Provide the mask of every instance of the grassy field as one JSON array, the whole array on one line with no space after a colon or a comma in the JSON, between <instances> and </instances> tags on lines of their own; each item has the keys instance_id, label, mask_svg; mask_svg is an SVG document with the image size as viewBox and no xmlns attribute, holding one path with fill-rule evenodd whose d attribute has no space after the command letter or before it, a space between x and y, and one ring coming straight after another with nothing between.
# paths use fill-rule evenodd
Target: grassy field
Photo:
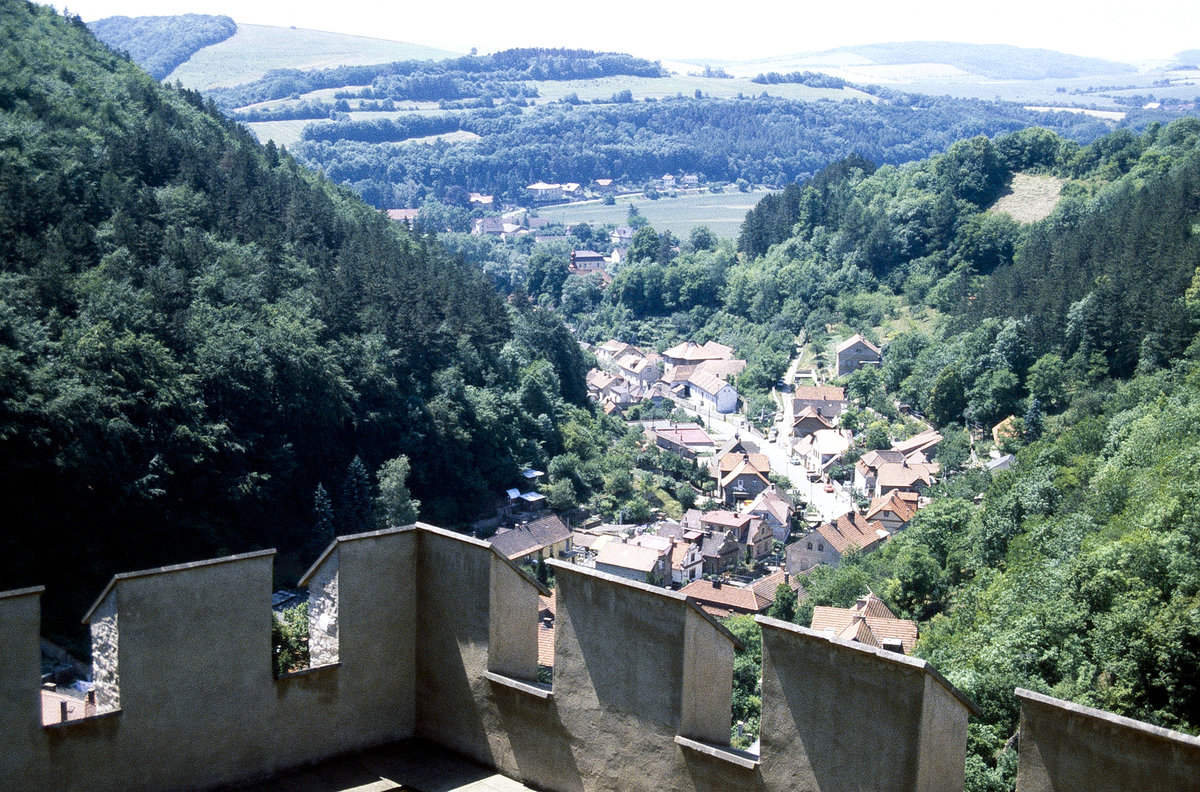
<instances>
[{"instance_id":1,"label":"grassy field","mask_svg":"<svg viewBox=\"0 0 1200 792\"><path fill-rule=\"evenodd\" d=\"M287 120L285 121L277 121L255 122L245 124L255 135L261 143L265 143L269 140L273 140L278 145L291 146L300 141L304 127L314 121L310 120Z\"/></svg>"},{"instance_id":2,"label":"grassy field","mask_svg":"<svg viewBox=\"0 0 1200 792\"><path fill-rule=\"evenodd\" d=\"M1033 223L1046 217L1052 212L1057 203L1065 181L1049 175L1035 175L1016 173L1009 187L989 209L990 212L1007 213L1020 223Z\"/></svg>"},{"instance_id":3,"label":"grassy field","mask_svg":"<svg viewBox=\"0 0 1200 792\"><path fill-rule=\"evenodd\" d=\"M201 90L244 83L260 78L270 70L279 68L316 69L344 65L362 65L412 59L443 59L461 54L408 43L294 28L239 24L237 33L226 41L200 50L192 58L175 69L167 78L173 84L177 79L190 88Z\"/></svg>"},{"instance_id":4,"label":"grassy field","mask_svg":"<svg viewBox=\"0 0 1200 792\"><path fill-rule=\"evenodd\" d=\"M714 98L735 98L739 93L745 96L757 96L765 92L773 97L813 101L821 99L841 100L852 99L874 101L874 97L857 90L814 88L798 84L785 84L767 85L753 83L746 79L717 79L675 74L665 78L650 78L618 76L584 80L556 81L538 81L530 83L539 91L538 104L555 101L573 93L584 101L609 98L619 91L630 90L635 101L651 98L660 99L677 96L694 96L696 91Z\"/></svg>"},{"instance_id":5,"label":"grassy field","mask_svg":"<svg viewBox=\"0 0 1200 792\"><path fill-rule=\"evenodd\" d=\"M569 225L586 222L592 225L603 224L623 225L627 218L629 204L633 203L657 231L669 230L683 240L695 226L706 225L719 237L736 238L746 213L771 191L761 190L744 193L731 189L723 193L705 193L650 201L641 196L634 198L618 198L616 205L604 205L598 201L539 209L538 216Z\"/></svg>"},{"instance_id":6,"label":"grassy field","mask_svg":"<svg viewBox=\"0 0 1200 792\"><path fill-rule=\"evenodd\" d=\"M315 121L302 119L296 120L253 122L245 124L262 143L272 139L277 145L291 146L301 140L304 127ZM479 135L473 132L459 131L419 138L409 139L409 142L431 143L437 140L442 140L453 143L480 139ZM351 113L352 117L357 119L394 118L401 114L400 110L388 113Z\"/></svg>"}]
</instances>

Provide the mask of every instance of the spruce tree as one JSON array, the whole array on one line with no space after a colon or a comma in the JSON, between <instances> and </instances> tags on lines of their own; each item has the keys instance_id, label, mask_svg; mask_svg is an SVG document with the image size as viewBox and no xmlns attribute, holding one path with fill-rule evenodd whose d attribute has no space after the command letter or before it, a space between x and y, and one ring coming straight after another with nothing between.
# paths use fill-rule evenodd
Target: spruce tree
<instances>
[{"instance_id":1,"label":"spruce tree","mask_svg":"<svg viewBox=\"0 0 1200 792\"><path fill-rule=\"evenodd\" d=\"M356 455L347 467L340 494L339 513L339 528L342 533L350 534L373 530L373 503L370 477L366 467L361 458Z\"/></svg>"},{"instance_id":2,"label":"spruce tree","mask_svg":"<svg viewBox=\"0 0 1200 792\"><path fill-rule=\"evenodd\" d=\"M313 524L310 546L315 553L320 553L334 538L336 534L336 521L332 501L323 485L319 482L314 493Z\"/></svg>"}]
</instances>

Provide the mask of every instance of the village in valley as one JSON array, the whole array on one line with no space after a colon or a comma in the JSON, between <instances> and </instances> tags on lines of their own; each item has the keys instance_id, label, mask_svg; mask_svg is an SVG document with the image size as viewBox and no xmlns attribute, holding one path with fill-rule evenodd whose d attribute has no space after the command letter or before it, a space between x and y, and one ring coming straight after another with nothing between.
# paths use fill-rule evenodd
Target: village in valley
<instances>
[{"instance_id":1,"label":"village in valley","mask_svg":"<svg viewBox=\"0 0 1200 792\"><path fill-rule=\"evenodd\" d=\"M771 394L778 408L773 415L745 415L736 380L748 364L729 346L713 341L685 341L659 351L612 339L597 345L581 344L596 363L587 375L588 396L604 414L638 431L642 447L674 456L701 471L705 482L675 518L657 509L649 520L607 522L581 508L564 515L550 510L537 485L545 473L527 469L523 486L508 491L509 503L490 542L499 552L546 580L546 559L553 558L640 583L678 590L710 615L722 619L741 614L764 614L791 620L806 595L803 579L821 565L836 567L849 555L871 553L905 529L916 512L930 502L929 490L943 474L937 458L943 435L901 404L909 434L885 448L864 448L864 435L843 424L848 408L872 412L847 398L845 378L860 368L882 365L885 350L857 332L836 345L826 365L800 369L803 347ZM898 618L878 596L869 592L850 607L815 606L810 627L831 636L901 653L911 653L918 636L917 621ZM612 258L585 251L571 253L571 273L606 271L631 229L616 229ZM554 592L541 603L539 664L549 673L553 664ZM997 470L1011 464L1012 456L995 450L974 465ZM998 448L1006 427L1001 424L994 439Z\"/></svg>"}]
</instances>

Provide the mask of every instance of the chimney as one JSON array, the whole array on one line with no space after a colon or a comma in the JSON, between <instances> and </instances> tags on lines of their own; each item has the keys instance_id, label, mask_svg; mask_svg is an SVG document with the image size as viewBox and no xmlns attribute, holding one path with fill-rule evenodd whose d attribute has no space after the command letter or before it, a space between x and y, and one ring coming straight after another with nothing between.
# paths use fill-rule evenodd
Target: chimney
<instances>
[{"instance_id":1,"label":"chimney","mask_svg":"<svg viewBox=\"0 0 1200 792\"><path fill-rule=\"evenodd\" d=\"M718 578L713 581L713 589L720 589L722 584L721 578Z\"/></svg>"},{"instance_id":2,"label":"chimney","mask_svg":"<svg viewBox=\"0 0 1200 792\"><path fill-rule=\"evenodd\" d=\"M60 701L60 718L61 722L68 722L68 705L66 701Z\"/></svg>"}]
</instances>

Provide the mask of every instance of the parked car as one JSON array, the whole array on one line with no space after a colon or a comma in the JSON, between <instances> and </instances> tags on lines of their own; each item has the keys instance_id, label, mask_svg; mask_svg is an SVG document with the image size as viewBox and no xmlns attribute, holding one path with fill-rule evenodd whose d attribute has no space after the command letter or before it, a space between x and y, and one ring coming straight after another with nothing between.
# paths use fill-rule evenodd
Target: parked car
<instances>
[{"instance_id":1,"label":"parked car","mask_svg":"<svg viewBox=\"0 0 1200 792\"><path fill-rule=\"evenodd\" d=\"M824 486L824 490L826 493L830 493L834 492L834 486L832 482L826 482Z\"/></svg>"}]
</instances>

